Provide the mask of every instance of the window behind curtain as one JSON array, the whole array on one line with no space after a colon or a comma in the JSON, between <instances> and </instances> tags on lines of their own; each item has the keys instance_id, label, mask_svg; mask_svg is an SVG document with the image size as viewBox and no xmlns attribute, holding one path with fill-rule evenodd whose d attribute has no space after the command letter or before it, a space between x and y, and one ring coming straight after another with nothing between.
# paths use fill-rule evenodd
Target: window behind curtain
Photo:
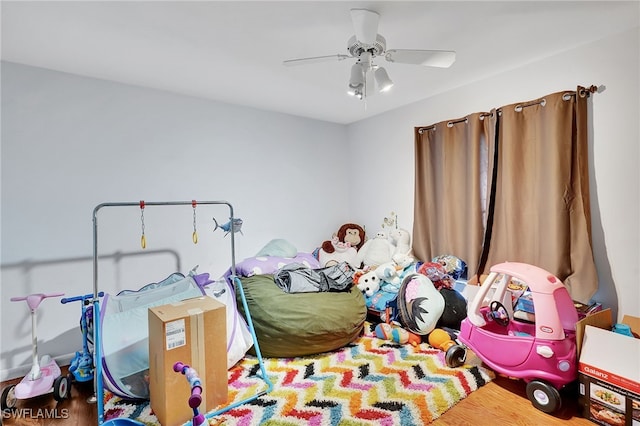
<instances>
[{"instance_id":1,"label":"window behind curtain","mask_svg":"<svg viewBox=\"0 0 640 426\"><path fill-rule=\"evenodd\" d=\"M587 114L588 90L580 87L575 91L557 92L533 101L504 106L487 114L478 113L469 115L465 119L439 123L425 128L416 128L415 138L416 172L413 241L416 258L426 261L439 254L453 254L467 262L470 275L487 273L491 265L507 261L517 261L533 264L551 272L564 282L574 300L587 303L597 289L597 278L591 245L591 221L588 178Z\"/></svg>"}]
</instances>

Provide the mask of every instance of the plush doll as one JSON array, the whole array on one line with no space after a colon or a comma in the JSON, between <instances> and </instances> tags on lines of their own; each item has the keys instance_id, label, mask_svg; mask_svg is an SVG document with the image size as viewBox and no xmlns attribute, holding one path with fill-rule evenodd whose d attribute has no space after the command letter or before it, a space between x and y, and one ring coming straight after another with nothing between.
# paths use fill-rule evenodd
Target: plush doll
<instances>
[{"instance_id":1,"label":"plush doll","mask_svg":"<svg viewBox=\"0 0 640 426\"><path fill-rule=\"evenodd\" d=\"M348 263L352 268L356 269L360 266L357 263L357 250L348 242L340 242L337 236L332 238L331 244L334 249L331 253L326 251L321 247L318 252L318 259L322 267L332 266L344 261Z\"/></svg>"},{"instance_id":2,"label":"plush doll","mask_svg":"<svg viewBox=\"0 0 640 426\"><path fill-rule=\"evenodd\" d=\"M394 249L394 247L388 238L386 231L382 230L377 232L376 237L372 239L367 240L362 247L358 250L357 263L364 265L366 267L375 267L385 263L391 261Z\"/></svg>"},{"instance_id":3,"label":"plush doll","mask_svg":"<svg viewBox=\"0 0 640 426\"><path fill-rule=\"evenodd\" d=\"M359 290L363 292L366 296L371 297L379 290L380 286L380 282L374 270L372 270L361 274L354 274L354 282Z\"/></svg>"},{"instance_id":4,"label":"plush doll","mask_svg":"<svg viewBox=\"0 0 640 426\"><path fill-rule=\"evenodd\" d=\"M404 344L408 343L414 346L419 345L422 341L421 337L402 328L385 323L381 323L376 326L375 331L375 335L379 338L385 340L390 340L400 344Z\"/></svg>"},{"instance_id":5,"label":"plush doll","mask_svg":"<svg viewBox=\"0 0 640 426\"><path fill-rule=\"evenodd\" d=\"M447 288L452 288L454 283L453 279L449 275L444 268L442 264L435 262L426 262L419 266L417 272L426 276L432 281L436 289Z\"/></svg>"},{"instance_id":6,"label":"plush doll","mask_svg":"<svg viewBox=\"0 0 640 426\"><path fill-rule=\"evenodd\" d=\"M346 223L339 228L338 232L333 235L333 238L337 238L338 242L343 243L349 243L358 252L366 240L366 234L364 228L354 223ZM321 249L330 254L335 251L335 246L332 240L323 242Z\"/></svg>"},{"instance_id":7,"label":"plush doll","mask_svg":"<svg viewBox=\"0 0 640 426\"><path fill-rule=\"evenodd\" d=\"M398 254L407 255L411 252L411 236L408 230L397 228L393 229L389 232L389 236L394 245L395 245L394 254Z\"/></svg>"},{"instance_id":8,"label":"plush doll","mask_svg":"<svg viewBox=\"0 0 640 426\"><path fill-rule=\"evenodd\" d=\"M422 342L422 338L420 336L410 332L409 331L399 327L394 327L392 330L392 340L397 343L404 344L408 343L414 346L418 345Z\"/></svg>"},{"instance_id":9,"label":"plush doll","mask_svg":"<svg viewBox=\"0 0 640 426\"><path fill-rule=\"evenodd\" d=\"M467 271L467 267L466 262L459 258L455 256L451 255L441 255L433 258L431 262L440 263L448 275L454 280L456 280L464 276L466 277Z\"/></svg>"}]
</instances>

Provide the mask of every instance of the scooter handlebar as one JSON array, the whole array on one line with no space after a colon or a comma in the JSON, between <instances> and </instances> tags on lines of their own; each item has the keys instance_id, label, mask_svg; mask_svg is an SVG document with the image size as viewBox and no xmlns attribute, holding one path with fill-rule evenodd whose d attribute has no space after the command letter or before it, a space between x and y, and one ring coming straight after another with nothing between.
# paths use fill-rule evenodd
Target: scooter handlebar
<instances>
[{"instance_id":1,"label":"scooter handlebar","mask_svg":"<svg viewBox=\"0 0 640 426\"><path fill-rule=\"evenodd\" d=\"M192 409L197 409L202 401L202 390L200 378L198 376L196 370L178 361L174 364L173 369L175 372L183 374L186 378L190 385L191 389L191 394L188 401L189 405Z\"/></svg>"},{"instance_id":2,"label":"scooter handlebar","mask_svg":"<svg viewBox=\"0 0 640 426\"><path fill-rule=\"evenodd\" d=\"M18 301L27 300L30 298L39 298L40 300L51 297L57 297L62 296L66 293L34 293L36 294L31 294L27 296L23 296L11 297L10 300L13 301Z\"/></svg>"},{"instance_id":3,"label":"scooter handlebar","mask_svg":"<svg viewBox=\"0 0 640 426\"><path fill-rule=\"evenodd\" d=\"M37 293L26 296L11 297L9 301L21 301L26 300L29 307L33 312L45 298L56 297L64 296L64 293Z\"/></svg>"},{"instance_id":4,"label":"scooter handlebar","mask_svg":"<svg viewBox=\"0 0 640 426\"><path fill-rule=\"evenodd\" d=\"M61 303L64 304L76 301L83 301L93 297L93 293L92 293L81 296L77 296L65 298L61 299ZM102 291L98 293L98 297L103 297L104 295L104 291L103 293Z\"/></svg>"},{"instance_id":5,"label":"scooter handlebar","mask_svg":"<svg viewBox=\"0 0 640 426\"><path fill-rule=\"evenodd\" d=\"M201 387L199 386L195 386L197 387L192 388L191 392L192 392L191 396L189 397L188 404L190 408L198 408L200 405L202 401L201 391Z\"/></svg>"}]
</instances>

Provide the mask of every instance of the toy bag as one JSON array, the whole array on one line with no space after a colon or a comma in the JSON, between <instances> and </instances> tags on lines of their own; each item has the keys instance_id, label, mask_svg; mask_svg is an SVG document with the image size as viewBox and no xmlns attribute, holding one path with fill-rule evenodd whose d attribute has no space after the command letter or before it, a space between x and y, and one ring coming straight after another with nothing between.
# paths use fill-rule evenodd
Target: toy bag
<instances>
[{"instance_id":1,"label":"toy bag","mask_svg":"<svg viewBox=\"0 0 640 426\"><path fill-rule=\"evenodd\" d=\"M149 361L148 326L148 309L154 307L204 295L204 293L197 280L207 282L209 274L197 276L185 276L179 273L174 273L161 282L149 284L136 291L126 290L116 295L105 295L101 312L101 320L102 370L105 387L115 394L126 399L149 399L148 377Z\"/></svg>"}]
</instances>

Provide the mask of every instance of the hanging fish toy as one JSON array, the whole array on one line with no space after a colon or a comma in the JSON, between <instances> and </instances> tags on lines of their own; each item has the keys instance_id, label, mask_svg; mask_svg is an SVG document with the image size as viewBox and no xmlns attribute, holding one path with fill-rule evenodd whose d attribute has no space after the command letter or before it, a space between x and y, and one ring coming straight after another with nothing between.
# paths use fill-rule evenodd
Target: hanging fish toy
<instances>
[{"instance_id":1,"label":"hanging fish toy","mask_svg":"<svg viewBox=\"0 0 640 426\"><path fill-rule=\"evenodd\" d=\"M242 228L243 220L239 218L233 219L224 224L219 225L214 216L213 220L215 224L214 232L219 228L226 232L225 236L229 234L233 228L233 232L239 232L243 235L241 228Z\"/></svg>"}]
</instances>

